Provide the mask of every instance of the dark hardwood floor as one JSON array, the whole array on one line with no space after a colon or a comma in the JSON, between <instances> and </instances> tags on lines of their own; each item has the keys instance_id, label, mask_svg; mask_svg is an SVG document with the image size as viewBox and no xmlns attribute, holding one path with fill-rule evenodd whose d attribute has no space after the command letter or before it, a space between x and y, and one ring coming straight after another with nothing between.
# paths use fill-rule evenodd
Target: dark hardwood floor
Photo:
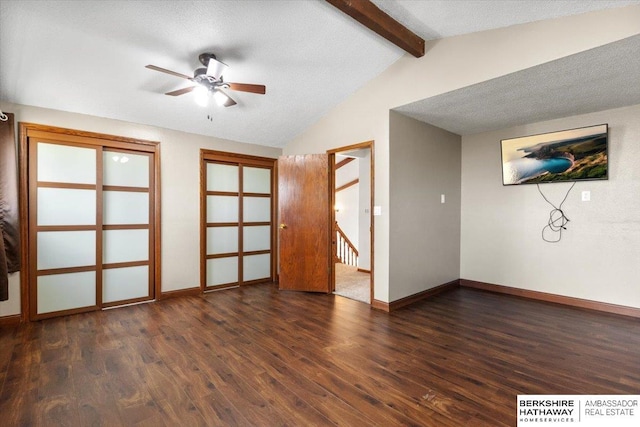
<instances>
[{"instance_id":1,"label":"dark hardwood floor","mask_svg":"<svg viewBox=\"0 0 640 427\"><path fill-rule=\"evenodd\" d=\"M388 314L371 310L368 305L337 296L278 291L273 285L241 288L94 313L76 315L0 329L0 424L4 426L40 425L103 426L134 425L165 426L309 426L313 425L372 426L418 425L423 426L516 426L516 394L640 394L640 320L587 311L461 288Z\"/></svg>"}]
</instances>

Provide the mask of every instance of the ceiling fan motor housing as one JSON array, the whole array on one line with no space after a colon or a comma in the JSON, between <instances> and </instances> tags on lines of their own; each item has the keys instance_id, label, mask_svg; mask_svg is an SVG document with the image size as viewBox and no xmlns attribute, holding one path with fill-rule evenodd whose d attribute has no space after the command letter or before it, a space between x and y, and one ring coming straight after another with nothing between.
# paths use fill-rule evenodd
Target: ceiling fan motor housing
<instances>
[{"instance_id":1,"label":"ceiling fan motor housing","mask_svg":"<svg viewBox=\"0 0 640 427\"><path fill-rule=\"evenodd\" d=\"M199 60L203 66L204 65L206 67L208 66L210 58L211 59L216 60L216 56L212 53L203 53L199 55Z\"/></svg>"},{"instance_id":2,"label":"ceiling fan motor housing","mask_svg":"<svg viewBox=\"0 0 640 427\"><path fill-rule=\"evenodd\" d=\"M192 79L194 82L203 86L210 90L213 90L217 88L229 88L229 84L223 82L222 75L218 80L213 76L207 75L207 68L202 67L194 70L194 78Z\"/></svg>"},{"instance_id":3,"label":"ceiling fan motor housing","mask_svg":"<svg viewBox=\"0 0 640 427\"><path fill-rule=\"evenodd\" d=\"M197 68L194 72L194 79L198 79L198 77L203 76L207 77L206 76L207 68L205 67L199 67L201 68Z\"/></svg>"}]
</instances>

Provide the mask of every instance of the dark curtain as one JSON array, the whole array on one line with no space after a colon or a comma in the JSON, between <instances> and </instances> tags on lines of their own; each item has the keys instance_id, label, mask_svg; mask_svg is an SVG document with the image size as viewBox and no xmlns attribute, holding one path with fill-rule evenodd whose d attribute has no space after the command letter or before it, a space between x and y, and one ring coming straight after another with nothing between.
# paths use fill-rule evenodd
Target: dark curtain
<instances>
[{"instance_id":1,"label":"dark curtain","mask_svg":"<svg viewBox=\"0 0 640 427\"><path fill-rule=\"evenodd\" d=\"M16 147L14 123L14 115L10 113L4 113L8 117L8 121L0 121L0 251L0 301L8 300L8 274L19 271L20 264L19 229L18 221L19 215L18 202L17 167Z\"/></svg>"}]
</instances>

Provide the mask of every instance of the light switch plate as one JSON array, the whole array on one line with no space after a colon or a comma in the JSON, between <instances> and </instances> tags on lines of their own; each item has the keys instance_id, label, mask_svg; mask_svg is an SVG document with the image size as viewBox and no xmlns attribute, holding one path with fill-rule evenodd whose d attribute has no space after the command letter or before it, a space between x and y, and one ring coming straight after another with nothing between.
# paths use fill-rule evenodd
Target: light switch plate
<instances>
[{"instance_id":1,"label":"light switch plate","mask_svg":"<svg viewBox=\"0 0 640 427\"><path fill-rule=\"evenodd\" d=\"M373 209L373 215L376 216L380 216L382 213L381 206L374 206Z\"/></svg>"}]
</instances>

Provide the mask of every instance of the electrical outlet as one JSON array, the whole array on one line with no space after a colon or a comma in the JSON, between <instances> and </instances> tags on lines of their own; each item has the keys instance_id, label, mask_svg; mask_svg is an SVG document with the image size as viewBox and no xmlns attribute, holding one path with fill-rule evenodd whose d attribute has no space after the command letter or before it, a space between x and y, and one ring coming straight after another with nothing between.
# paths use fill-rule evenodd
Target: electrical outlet
<instances>
[{"instance_id":1,"label":"electrical outlet","mask_svg":"<svg viewBox=\"0 0 640 427\"><path fill-rule=\"evenodd\" d=\"M590 201L590 191L582 191L581 195L581 199L583 202Z\"/></svg>"},{"instance_id":2,"label":"electrical outlet","mask_svg":"<svg viewBox=\"0 0 640 427\"><path fill-rule=\"evenodd\" d=\"M445 194L441 194L441 196L440 200L441 204L444 204L445 202Z\"/></svg>"}]
</instances>

